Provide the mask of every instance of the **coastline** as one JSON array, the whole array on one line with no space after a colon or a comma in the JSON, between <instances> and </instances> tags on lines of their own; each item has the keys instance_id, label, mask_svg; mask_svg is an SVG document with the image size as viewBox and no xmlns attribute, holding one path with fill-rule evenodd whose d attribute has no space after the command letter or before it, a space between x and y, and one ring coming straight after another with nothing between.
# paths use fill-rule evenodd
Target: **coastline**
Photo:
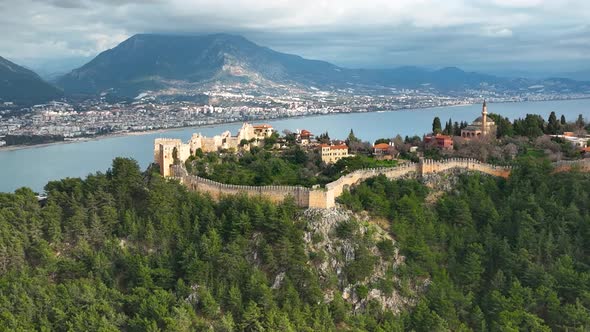
<instances>
[{"instance_id":1,"label":"coastline","mask_svg":"<svg viewBox=\"0 0 590 332\"><path fill-rule=\"evenodd\" d=\"M245 121L229 121L211 124L192 126L184 126L169 128L164 128L130 132L120 132L84 138L78 138L74 140L50 142L46 143L30 145L15 145L0 147L0 153L5 152L29 149L42 148L55 145L89 142L113 138L131 136L139 136L160 133L178 131L188 128L206 128L220 125L237 124L243 123ZM277 121L288 119L305 118L332 116L347 114L370 113L384 113L404 111L421 111L431 109L443 108L462 107L475 105L478 103L465 103L465 104L438 106L405 108L393 110L372 111L360 112L345 112L321 114L311 114L279 117L270 119L260 119L249 122L257 122L262 121L271 123ZM557 99L546 100L524 101L512 101L496 102L497 104L512 103L532 103L558 101L579 100L590 99L590 97L585 98L579 98Z\"/></svg>"}]
</instances>

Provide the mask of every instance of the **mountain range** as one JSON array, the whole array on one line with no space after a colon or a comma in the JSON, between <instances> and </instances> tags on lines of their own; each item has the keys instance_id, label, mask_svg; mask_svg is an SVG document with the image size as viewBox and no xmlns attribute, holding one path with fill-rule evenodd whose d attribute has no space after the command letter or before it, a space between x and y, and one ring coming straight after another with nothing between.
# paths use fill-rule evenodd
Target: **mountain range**
<instances>
[{"instance_id":1,"label":"mountain range","mask_svg":"<svg viewBox=\"0 0 590 332\"><path fill-rule=\"evenodd\" d=\"M226 34L218 34L199 36L183 36L140 34L132 37L115 47L100 54L90 62L59 79L56 83L69 93L92 94L111 89L122 95L132 96L146 90L152 90L192 88L209 84L253 83L260 85L292 85L305 88L314 87L327 89L344 88L431 88L444 93L460 93L469 89L488 89L517 92L532 87L554 92L590 91L590 83L582 83L567 79L551 79L539 80L506 78L465 71L454 67L432 70L413 67L402 67L391 69L348 69L323 61L305 59L300 56L282 53L258 45L241 36Z\"/></svg>"},{"instance_id":2,"label":"mountain range","mask_svg":"<svg viewBox=\"0 0 590 332\"><path fill-rule=\"evenodd\" d=\"M49 100L60 98L63 94L61 90L41 79L37 74L30 70L16 64L0 56L0 101L9 101L21 104L28 104L48 101Z\"/></svg>"},{"instance_id":3,"label":"mountain range","mask_svg":"<svg viewBox=\"0 0 590 332\"><path fill-rule=\"evenodd\" d=\"M124 41L114 48L103 52L84 65L55 80L56 87L44 81L36 73L0 57L0 98L4 100L34 102L42 102L62 96L62 90L69 96L79 95L83 96L111 92L115 95L133 97L145 91L167 91L172 94L199 90L203 92L212 86L222 84L243 84L247 87L271 88L278 87L317 88L326 90L351 89L366 91L389 91L393 89L427 89L451 95L459 95L469 90L491 90L503 93L514 93L537 91L556 93L590 92L590 83L561 78L541 79L510 78L465 71L455 67L432 70L415 67L401 67L390 69L353 69L341 67L324 61L306 59L296 55L282 53L256 44L241 36L228 34L217 34L196 36L139 34Z\"/></svg>"}]
</instances>

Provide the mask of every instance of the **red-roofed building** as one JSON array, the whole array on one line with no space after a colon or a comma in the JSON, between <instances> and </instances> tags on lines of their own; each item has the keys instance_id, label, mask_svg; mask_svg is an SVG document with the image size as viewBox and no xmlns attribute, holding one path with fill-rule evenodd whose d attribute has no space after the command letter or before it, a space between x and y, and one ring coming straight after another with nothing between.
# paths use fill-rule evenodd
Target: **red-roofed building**
<instances>
[{"instance_id":1,"label":"red-roofed building","mask_svg":"<svg viewBox=\"0 0 590 332\"><path fill-rule=\"evenodd\" d=\"M333 145L323 144L320 145L321 151L321 157L323 162L327 164L335 163L339 160L344 158L351 157L347 146L343 144L341 145Z\"/></svg>"},{"instance_id":2,"label":"red-roofed building","mask_svg":"<svg viewBox=\"0 0 590 332\"><path fill-rule=\"evenodd\" d=\"M302 144L302 145L306 145L310 143L313 136L314 136L310 131L303 129L298 133L297 138L298 142Z\"/></svg>"},{"instance_id":3,"label":"red-roofed building","mask_svg":"<svg viewBox=\"0 0 590 332\"><path fill-rule=\"evenodd\" d=\"M434 143L440 148L444 149L449 150L453 149L453 138L450 136L440 134L436 134L435 136L430 135L424 137L424 141L426 144L430 144Z\"/></svg>"},{"instance_id":4,"label":"red-roofed building","mask_svg":"<svg viewBox=\"0 0 590 332\"><path fill-rule=\"evenodd\" d=\"M394 145L393 142L388 143L380 143L373 146L373 155L377 158L389 158L393 157L396 153L396 150Z\"/></svg>"}]
</instances>

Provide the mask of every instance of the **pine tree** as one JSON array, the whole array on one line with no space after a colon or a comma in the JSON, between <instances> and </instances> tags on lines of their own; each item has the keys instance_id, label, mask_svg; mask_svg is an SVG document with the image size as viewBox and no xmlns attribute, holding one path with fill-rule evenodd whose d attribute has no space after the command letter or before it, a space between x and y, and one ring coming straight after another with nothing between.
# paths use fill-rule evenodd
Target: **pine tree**
<instances>
[{"instance_id":1,"label":"pine tree","mask_svg":"<svg viewBox=\"0 0 590 332\"><path fill-rule=\"evenodd\" d=\"M445 135L453 135L453 126L452 119L449 119L447 123L446 121L444 132Z\"/></svg>"},{"instance_id":2,"label":"pine tree","mask_svg":"<svg viewBox=\"0 0 590 332\"><path fill-rule=\"evenodd\" d=\"M357 138L354 133L353 129L351 129L349 134L346 140L345 141L347 145L350 145L350 143L355 143L360 142L360 139Z\"/></svg>"},{"instance_id":3,"label":"pine tree","mask_svg":"<svg viewBox=\"0 0 590 332\"><path fill-rule=\"evenodd\" d=\"M461 130L460 126L458 122L454 122L453 127L453 134L456 136L461 136Z\"/></svg>"},{"instance_id":4,"label":"pine tree","mask_svg":"<svg viewBox=\"0 0 590 332\"><path fill-rule=\"evenodd\" d=\"M547 128L547 133L553 135L559 134L558 133L559 131L561 126L557 119L555 112L551 112L549 118Z\"/></svg>"},{"instance_id":5,"label":"pine tree","mask_svg":"<svg viewBox=\"0 0 590 332\"><path fill-rule=\"evenodd\" d=\"M435 117L433 121L432 128L432 130L433 134L437 134L441 133L442 129L442 127L441 122L439 117Z\"/></svg>"}]
</instances>

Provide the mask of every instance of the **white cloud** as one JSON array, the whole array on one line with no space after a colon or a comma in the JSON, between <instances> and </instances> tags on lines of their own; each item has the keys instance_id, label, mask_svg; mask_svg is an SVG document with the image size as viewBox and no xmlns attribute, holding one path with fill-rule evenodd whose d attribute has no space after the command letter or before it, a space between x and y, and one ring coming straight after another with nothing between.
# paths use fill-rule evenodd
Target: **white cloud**
<instances>
[{"instance_id":1,"label":"white cloud","mask_svg":"<svg viewBox=\"0 0 590 332\"><path fill-rule=\"evenodd\" d=\"M432 65L455 65L509 61L516 56L537 61L560 61L571 58L571 54L590 54L590 45L584 43L590 19L590 1L584 0L286 0L0 0L0 29L3 33L0 43L0 54L13 59L43 59L80 55L91 55L112 47L129 36L139 32L194 33L223 32L239 33L269 47L352 66L385 66L401 64ZM552 45L560 45L549 51Z\"/></svg>"},{"instance_id":2,"label":"white cloud","mask_svg":"<svg viewBox=\"0 0 590 332\"><path fill-rule=\"evenodd\" d=\"M496 37L503 38L512 37L514 32L510 29L506 28L498 28L500 29L494 28L488 28L486 31L486 35L492 37Z\"/></svg>"}]
</instances>

